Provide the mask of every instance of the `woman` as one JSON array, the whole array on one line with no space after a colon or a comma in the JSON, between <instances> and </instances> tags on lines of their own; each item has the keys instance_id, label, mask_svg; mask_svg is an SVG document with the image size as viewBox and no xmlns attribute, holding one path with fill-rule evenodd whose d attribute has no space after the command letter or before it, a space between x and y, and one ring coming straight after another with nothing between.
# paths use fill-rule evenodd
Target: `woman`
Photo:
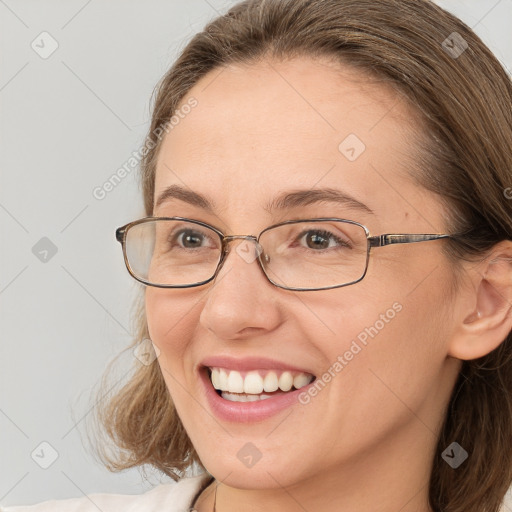
<instances>
[{"instance_id":1,"label":"woman","mask_svg":"<svg viewBox=\"0 0 512 512\"><path fill-rule=\"evenodd\" d=\"M512 180L512 85L500 63L465 24L427 0L250 0L234 6L193 38L159 85L141 170L147 218L117 229L129 272L143 284L140 332L132 347L139 353L149 346L153 351L98 417L120 450L116 455L99 450L108 467L114 471L149 463L180 483L159 486L142 496L100 496L38 505L26 510L121 510L272 511L497 512L512 481L512 267L512 207L509 199ZM198 476L185 476L191 467L200 467Z\"/></svg>"}]
</instances>

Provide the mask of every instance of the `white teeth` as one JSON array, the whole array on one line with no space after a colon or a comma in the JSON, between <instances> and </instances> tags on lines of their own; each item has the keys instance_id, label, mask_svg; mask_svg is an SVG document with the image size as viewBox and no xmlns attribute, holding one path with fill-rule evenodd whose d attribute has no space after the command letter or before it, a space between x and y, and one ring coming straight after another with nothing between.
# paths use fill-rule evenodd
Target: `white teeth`
<instances>
[{"instance_id":1,"label":"white teeth","mask_svg":"<svg viewBox=\"0 0 512 512\"><path fill-rule=\"evenodd\" d=\"M222 397L227 400L237 402L247 402L263 400L273 397L271 395L259 394L261 395L239 394L226 392L222 392Z\"/></svg>"},{"instance_id":2,"label":"white teeth","mask_svg":"<svg viewBox=\"0 0 512 512\"><path fill-rule=\"evenodd\" d=\"M224 390L228 389L228 376L227 372L223 369L219 369L219 381L218 381L220 388L218 389L224 389Z\"/></svg>"},{"instance_id":3,"label":"white teeth","mask_svg":"<svg viewBox=\"0 0 512 512\"><path fill-rule=\"evenodd\" d=\"M229 374L227 385L227 391L234 393L243 393L244 389L244 380L239 372L231 371Z\"/></svg>"},{"instance_id":4,"label":"white teeth","mask_svg":"<svg viewBox=\"0 0 512 512\"><path fill-rule=\"evenodd\" d=\"M211 379L212 383L214 388L218 390L219 389L221 389L220 385L219 376L220 372L219 369L215 368L213 370L212 368Z\"/></svg>"},{"instance_id":5,"label":"white teeth","mask_svg":"<svg viewBox=\"0 0 512 512\"><path fill-rule=\"evenodd\" d=\"M255 370L247 372L243 376L240 372L233 370L228 370L221 368L211 368L211 379L213 387L218 390L231 394L235 393L239 394L244 393L248 395L257 395L269 397L265 395L261 395L263 392L270 393L280 390L284 392L290 391L292 388L299 389L310 383L314 377L310 374L300 372L284 371L279 375L279 371L269 370ZM231 399L236 401L236 397Z\"/></svg>"},{"instance_id":6,"label":"white teeth","mask_svg":"<svg viewBox=\"0 0 512 512\"><path fill-rule=\"evenodd\" d=\"M263 380L257 371L250 371L246 376L244 380L243 389L245 393L254 394L258 394L262 392L264 388Z\"/></svg>"},{"instance_id":7,"label":"white teeth","mask_svg":"<svg viewBox=\"0 0 512 512\"><path fill-rule=\"evenodd\" d=\"M293 384L293 377L291 373L287 371L286 371L281 374L281 375L279 379L279 388L283 391L288 391L292 388Z\"/></svg>"},{"instance_id":8,"label":"white teeth","mask_svg":"<svg viewBox=\"0 0 512 512\"><path fill-rule=\"evenodd\" d=\"M268 392L272 392L277 390L279 387L279 381L275 372L268 372L263 381L263 383L264 391Z\"/></svg>"},{"instance_id":9,"label":"white teeth","mask_svg":"<svg viewBox=\"0 0 512 512\"><path fill-rule=\"evenodd\" d=\"M307 385L311 381L311 377L305 374L299 374L294 377L293 382L293 386L297 389L299 389Z\"/></svg>"}]
</instances>

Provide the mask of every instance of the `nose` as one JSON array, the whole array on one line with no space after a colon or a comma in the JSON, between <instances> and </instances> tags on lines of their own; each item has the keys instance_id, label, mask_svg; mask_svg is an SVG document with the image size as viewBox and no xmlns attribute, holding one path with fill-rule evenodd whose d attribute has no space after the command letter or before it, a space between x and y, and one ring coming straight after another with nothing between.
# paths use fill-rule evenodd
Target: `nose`
<instances>
[{"instance_id":1,"label":"nose","mask_svg":"<svg viewBox=\"0 0 512 512\"><path fill-rule=\"evenodd\" d=\"M200 323L206 328L214 333L218 339L238 339L248 336L258 335L276 328L282 322L282 315L278 301L279 289L269 282L259 264L257 256L261 248L254 237L239 236L230 238L229 248L222 265L210 286L200 317ZM238 237L242 240L233 240Z\"/></svg>"}]
</instances>

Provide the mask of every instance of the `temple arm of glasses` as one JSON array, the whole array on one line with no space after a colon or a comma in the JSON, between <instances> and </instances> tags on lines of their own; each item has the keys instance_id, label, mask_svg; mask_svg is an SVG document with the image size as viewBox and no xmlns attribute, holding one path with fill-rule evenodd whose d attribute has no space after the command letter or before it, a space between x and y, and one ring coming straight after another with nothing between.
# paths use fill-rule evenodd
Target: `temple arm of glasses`
<instances>
[{"instance_id":1,"label":"temple arm of glasses","mask_svg":"<svg viewBox=\"0 0 512 512\"><path fill-rule=\"evenodd\" d=\"M451 237L451 235L445 234L383 234L381 235L373 236L368 238L371 247L379 247L392 244L411 243L434 240Z\"/></svg>"}]
</instances>

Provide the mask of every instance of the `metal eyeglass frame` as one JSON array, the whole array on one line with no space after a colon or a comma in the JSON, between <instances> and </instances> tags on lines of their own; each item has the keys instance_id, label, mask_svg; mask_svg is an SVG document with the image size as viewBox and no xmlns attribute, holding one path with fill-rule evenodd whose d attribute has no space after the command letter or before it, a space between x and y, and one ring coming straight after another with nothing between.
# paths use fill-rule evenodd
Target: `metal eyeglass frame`
<instances>
[{"instance_id":1,"label":"metal eyeglass frame","mask_svg":"<svg viewBox=\"0 0 512 512\"><path fill-rule=\"evenodd\" d=\"M209 283L215 278L222 266L229 252L228 243L236 239L249 239L255 241L260 249L257 258L259 265L269 282L279 288L296 291L313 291L337 288L351 285L361 281L365 276L367 272L370 253L370 249L374 247L382 247L394 244L404 244L436 240L446 238L454 238L454 235L446 234L384 234L371 236L367 227L355 221L346 219L334 218L294 219L271 225L260 232L258 236L250 235L234 235L226 236L222 231L207 223L197 220L181 217L155 217L149 216L129 223L116 229L115 234L117 241L121 243L126 267L131 276L138 281L146 285L161 288L187 288L200 286ZM343 284L317 288L299 288L283 286L274 282L266 272L262 259L263 251L259 241L262 234L269 230L282 225L303 222L321 222L323 221L335 221L347 223L359 226L366 232L367 244L365 270L359 279ZM152 283L136 276L130 266L126 251L126 234L131 227L139 224L159 220L182 220L208 228L217 233L221 242L221 255L214 274L208 279L197 283L182 285L164 285Z\"/></svg>"}]
</instances>

